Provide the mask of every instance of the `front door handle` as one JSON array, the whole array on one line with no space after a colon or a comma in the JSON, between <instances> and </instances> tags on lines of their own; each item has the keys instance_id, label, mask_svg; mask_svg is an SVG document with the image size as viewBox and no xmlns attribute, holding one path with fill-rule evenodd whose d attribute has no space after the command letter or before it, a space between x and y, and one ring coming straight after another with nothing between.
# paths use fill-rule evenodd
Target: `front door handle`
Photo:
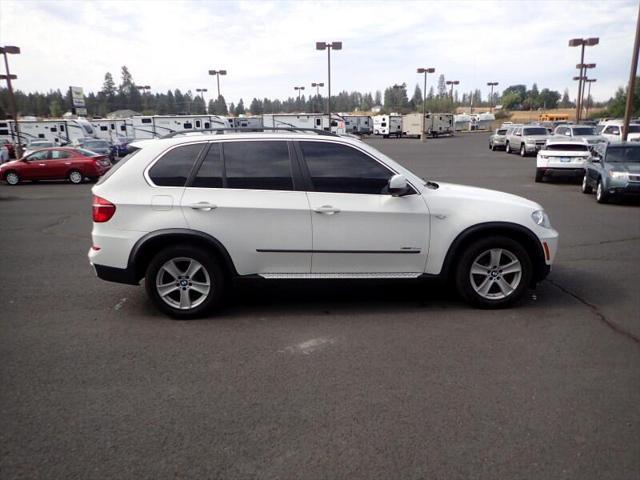
<instances>
[{"instance_id":1,"label":"front door handle","mask_svg":"<svg viewBox=\"0 0 640 480\"><path fill-rule=\"evenodd\" d=\"M318 207L313 209L314 212L318 213L331 215L333 214L340 213L341 210L330 205L324 205L320 207Z\"/></svg>"},{"instance_id":2,"label":"front door handle","mask_svg":"<svg viewBox=\"0 0 640 480\"><path fill-rule=\"evenodd\" d=\"M37 165L41 166L45 166L47 165L43 163L41 163Z\"/></svg>"},{"instance_id":3,"label":"front door handle","mask_svg":"<svg viewBox=\"0 0 640 480\"><path fill-rule=\"evenodd\" d=\"M189 207L195 210L210 211L217 208L217 205L209 203L210 202L197 202L199 203L190 204Z\"/></svg>"}]
</instances>

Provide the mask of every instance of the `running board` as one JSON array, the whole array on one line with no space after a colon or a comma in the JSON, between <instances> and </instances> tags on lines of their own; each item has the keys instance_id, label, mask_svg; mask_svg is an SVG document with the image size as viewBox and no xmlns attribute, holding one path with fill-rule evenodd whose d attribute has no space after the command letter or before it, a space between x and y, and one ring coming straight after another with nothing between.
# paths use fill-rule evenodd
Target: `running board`
<instances>
[{"instance_id":1,"label":"running board","mask_svg":"<svg viewBox=\"0 0 640 480\"><path fill-rule=\"evenodd\" d=\"M417 278L423 275L423 273L405 273L400 272L396 273L266 273L258 274L258 276L267 279L408 279Z\"/></svg>"}]
</instances>

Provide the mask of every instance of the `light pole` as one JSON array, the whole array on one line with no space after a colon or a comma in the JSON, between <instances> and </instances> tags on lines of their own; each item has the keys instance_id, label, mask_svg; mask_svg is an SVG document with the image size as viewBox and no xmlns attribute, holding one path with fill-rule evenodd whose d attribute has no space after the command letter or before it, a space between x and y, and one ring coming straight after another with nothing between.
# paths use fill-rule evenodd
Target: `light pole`
<instances>
[{"instance_id":1,"label":"light pole","mask_svg":"<svg viewBox=\"0 0 640 480\"><path fill-rule=\"evenodd\" d=\"M209 70L209 75L215 75L217 80L217 84L218 100L221 96L220 91L220 78L221 74L223 76L227 75L227 71L225 70Z\"/></svg>"},{"instance_id":2,"label":"light pole","mask_svg":"<svg viewBox=\"0 0 640 480\"><path fill-rule=\"evenodd\" d=\"M3 54L6 71L6 75L0 75L0 79L7 79L7 85L10 101L12 117L14 121L15 130L17 138L16 151L16 158L22 158L22 147L15 98L12 86L11 80L16 80L17 76L10 73L9 65L7 56L10 54L20 54L21 52L19 47L15 46L5 46L0 48L0 53Z\"/></svg>"},{"instance_id":3,"label":"light pole","mask_svg":"<svg viewBox=\"0 0 640 480\"><path fill-rule=\"evenodd\" d=\"M582 78L582 87L580 101L580 119L582 119L582 114L585 109L584 102L584 96L586 87L585 82L588 76L586 70L595 68L597 64L593 63L591 64L576 64L576 68L580 68L583 73L581 74Z\"/></svg>"},{"instance_id":4,"label":"light pole","mask_svg":"<svg viewBox=\"0 0 640 480\"><path fill-rule=\"evenodd\" d=\"M329 123L329 130L331 130L331 59L331 50L342 50L342 41L335 41L333 42L316 42L316 50L327 50L328 56L328 83L327 111Z\"/></svg>"},{"instance_id":5,"label":"light pole","mask_svg":"<svg viewBox=\"0 0 640 480\"><path fill-rule=\"evenodd\" d=\"M319 89L320 87L324 87L324 83L322 82L318 83L314 82L311 85L311 86L316 88L316 99L319 99ZM314 103L314 114L316 109L315 106L315 101Z\"/></svg>"},{"instance_id":6,"label":"light pole","mask_svg":"<svg viewBox=\"0 0 640 480\"><path fill-rule=\"evenodd\" d=\"M597 79L593 78L594 79L585 78L585 80L584 81L588 83L588 88L586 100L586 107L585 116L588 116L591 102L590 99L590 94L591 84L597 81Z\"/></svg>"},{"instance_id":7,"label":"light pole","mask_svg":"<svg viewBox=\"0 0 640 480\"><path fill-rule=\"evenodd\" d=\"M579 83L579 85L588 77L584 76L574 76L573 79L574 81L578 81ZM578 98L576 98L576 104L578 109L578 105L580 105L580 99ZM579 117L577 112L576 115L576 124L579 123ZM578 91L580 91L580 87L579 86Z\"/></svg>"},{"instance_id":8,"label":"light pole","mask_svg":"<svg viewBox=\"0 0 640 480\"><path fill-rule=\"evenodd\" d=\"M204 95L204 93L208 91L208 89L206 88L196 88L196 92L200 93L203 103L205 113L205 115L207 111L207 107Z\"/></svg>"},{"instance_id":9,"label":"light pole","mask_svg":"<svg viewBox=\"0 0 640 480\"><path fill-rule=\"evenodd\" d=\"M494 86L498 86L500 84L497 82L487 82L487 86L490 86L491 88L490 99L490 113L492 113L493 109L493 92Z\"/></svg>"},{"instance_id":10,"label":"light pole","mask_svg":"<svg viewBox=\"0 0 640 480\"><path fill-rule=\"evenodd\" d=\"M460 82L457 80L453 80L455 81L448 81L444 82L448 85L451 85L450 94L451 101L452 103L452 110L453 108L453 89L454 85L458 85Z\"/></svg>"},{"instance_id":11,"label":"light pole","mask_svg":"<svg viewBox=\"0 0 640 480\"><path fill-rule=\"evenodd\" d=\"M421 68L417 68L417 74L424 74L423 99L422 111L421 134L421 141L425 142L426 140L425 124L426 108L426 96L427 74L436 72L434 67L425 68L419 67Z\"/></svg>"},{"instance_id":12,"label":"light pole","mask_svg":"<svg viewBox=\"0 0 640 480\"><path fill-rule=\"evenodd\" d=\"M639 9L636 25L636 29L634 45L632 55L630 76L628 85L626 102L625 107L625 113L623 121L622 137L622 141L626 141L628 137L629 126L632 113L633 113L633 103L635 95L635 84L637 72L638 59L640 50L640 6Z\"/></svg>"},{"instance_id":13,"label":"light pole","mask_svg":"<svg viewBox=\"0 0 640 480\"><path fill-rule=\"evenodd\" d=\"M599 37L592 37L590 38L576 38L569 40L569 47L581 47L581 62L575 67L580 68L579 76L578 91L576 109L576 123L578 123L580 119L581 111L582 106L581 103L583 84L583 77L586 78L581 65L584 65L584 56L585 46L596 46L599 42Z\"/></svg>"},{"instance_id":14,"label":"light pole","mask_svg":"<svg viewBox=\"0 0 640 480\"><path fill-rule=\"evenodd\" d=\"M302 89L303 90L306 88L303 86L296 86L295 85L294 90L298 91L298 101L300 101Z\"/></svg>"}]
</instances>

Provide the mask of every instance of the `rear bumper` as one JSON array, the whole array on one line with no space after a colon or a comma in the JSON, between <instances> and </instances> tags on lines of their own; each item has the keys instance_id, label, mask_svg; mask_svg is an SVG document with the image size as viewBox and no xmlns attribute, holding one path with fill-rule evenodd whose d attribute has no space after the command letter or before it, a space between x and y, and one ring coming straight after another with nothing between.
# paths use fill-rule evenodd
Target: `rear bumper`
<instances>
[{"instance_id":1,"label":"rear bumper","mask_svg":"<svg viewBox=\"0 0 640 480\"><path fill-rule=\"evenodd\" d=\"M138 285L139 281L135 277L135 272L130 268L124 268L124 269L102 265L92 264L97 277L103 280L118 283L134 285Z\"/></svg>"},{"instance_id":2,"label":"rear bumper","mask_svg":"<svg viewBox=\"0 0 640 480\"><path fill-rule=\"evenodd\" d=\"M562 176L580 177L584 176L585 169L582 167L562 167L552 166L550 167L538 167L537 170L543 172L544 175L551 176L553 175Z\"/></svg>"}]
</instances>

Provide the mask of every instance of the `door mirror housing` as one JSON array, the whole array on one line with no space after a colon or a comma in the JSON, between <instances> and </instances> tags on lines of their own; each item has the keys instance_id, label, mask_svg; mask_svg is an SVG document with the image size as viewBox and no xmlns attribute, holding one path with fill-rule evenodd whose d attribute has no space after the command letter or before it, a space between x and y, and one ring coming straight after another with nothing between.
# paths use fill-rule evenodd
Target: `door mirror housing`
<instances>
[{"instance_id":1,"label":"door mirror housing","mask_svg":"<svg viewBox=\"0 0 640 480\"><path fill-rule=\"evenodd\" d=\"M400 174L396 174L391 177L388 183L388 190L391 195L395 197L403 196L409 194L411 190L408 184L407 180L405 176Z\"/></svg>"}]
</instances>

